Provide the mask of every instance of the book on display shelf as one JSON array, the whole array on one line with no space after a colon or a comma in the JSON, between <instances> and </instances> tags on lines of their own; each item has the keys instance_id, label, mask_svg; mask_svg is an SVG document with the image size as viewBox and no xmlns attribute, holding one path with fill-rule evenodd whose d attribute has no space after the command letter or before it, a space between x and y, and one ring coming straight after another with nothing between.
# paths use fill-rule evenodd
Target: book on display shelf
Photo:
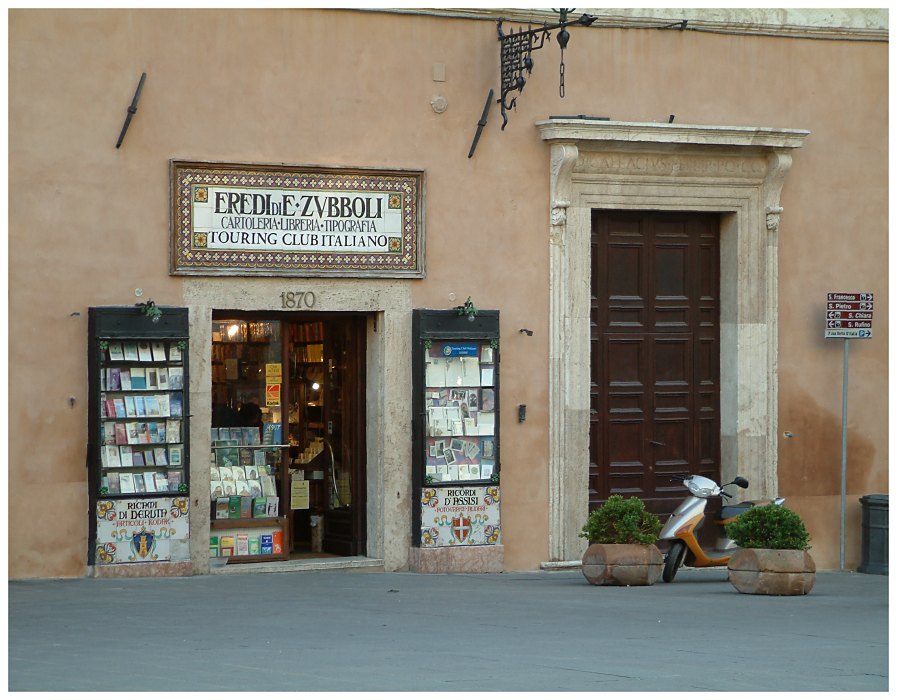
<instances>
[{"instance_id":1,"label":"book on display shelf","mask_svg":"<svg viewBox=\"0 0 897 700\"><path fill-rule=\"evenodd\" d=\"M171 390L184 390L184 373L182 367L168 367L168 388Z\"/></svg>"},{"instance_id":2,"label":"book on display shelf","mask_svg":"<svg viewBox=\"0 0 897 700\"><path fill-rule=\"evenodd\" d=\"M160 407L157 395L146 395L145 397L146 412L148 417L161 417Z\"/></svg>"},{"instance_id":3,"label":"book on display shelf","mask_svg":"<svg viewBox=\"0 0 897 700\"><path fill-rule=\"evenodd\" d=\"M138 391L138 390L147 390L146 373L145 367L132 367L130 371L132 390Z\"/></svg>"},{"instance_id":4,"label":"book on display shelf","mask_svg":"<svg viewBox=\"0 0 897 700\"><path fill-rule=\"evenodd\" d=\"M219 539L220 556L225 557L230 556L234 556L235 552L235 537L232 535L222 535Z\"/></svg>"},{"instance_id":5,"label":"book on display shelf","mask_svg":"<svg viewBox=\"0 0 897 700\"><path fill-rule=\"evenodd\" d=\"M264 422L263 427L264 433L263 444L268 445L280 445L282 438L282 428L281 423L272 423Z\"/></svg>"},{"instance_id":6,"label":"book on display shelf","mask_svg":"<svg viewBox=\"0 0 897 700\"><path fill-rule=\"evenodd\" d=\"M131 472L120 472L120 493L125 494L132 494L136 493L135 489L134 476Z\"/></svg>"},{"instance_id":7,"label":"book on display shelf","mask_svg":"<svg viewBox=\"0 0 897 700\"><path fill-rule=\"evenodd\" d=\"M270 475L265 474L260 476L260 480L262 489L262 494L267 497L277 496L277 489L274 477Z\"/></svg>"},{"instance_id":8,"label":"book on display shelf","mask_svg":"<svg viewBox=\"0 0 897 700\"><path fill-rule=\"evenodd\" d=\"M167 474L169 490L170 491L178 492L183 482L183 473L179 470L169 470Z\"/></svg>"},{"instance_id":9,"label":"book on display shelf","mask_svg":"<svg viewBox=\"0 0 897 700\"><path fill-rule=\"evenodd\" d=\"M121 467L122 465L118 446L107 446L104 446L102 454L102 462L104 467Z\"/></svg>"},{"instance_id":10,"label":"book on display shelf","mask_svg":"<svg viewBox=\"0 0 897 700\"><path fill-rule=\"evenodd\" d=\"M159 362L164 362L167 360L164 342L153 342L151 345L151 353L152 361Z\"/></svg>"},{"instance_id":11,"label":"book on display shelf","mask_svg":"<svg viewBox=\"0 0 897 700\"><path fill-rule=\"evenodd\" d=\"M249 554L249 537L248 533L238 533L236 536L236 556L245 556Z\"/></svg>"}]
</instances>

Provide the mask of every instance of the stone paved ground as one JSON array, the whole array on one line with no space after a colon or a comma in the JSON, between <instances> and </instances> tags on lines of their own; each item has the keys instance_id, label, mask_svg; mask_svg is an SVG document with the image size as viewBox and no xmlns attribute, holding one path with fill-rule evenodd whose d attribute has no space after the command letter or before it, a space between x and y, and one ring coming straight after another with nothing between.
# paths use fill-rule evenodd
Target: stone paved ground
<instances>
[{"instance_id":1,"label":"stone paved ground","mask_svg":"<svg viewBox=\"0 0 897 700\"><path fill-rule=\"evenodd\" d=\"M629 588L591 587L578 571L434 575L332 571L152 579L93 579L9 582L9 690L48 691L478 691L884 691L888 689L888 577L853 573L819 572L815 589L807 596L778 598L738 594L726 580L726 570L682 570L673 584Z\"/></svg>"}]
</instances>

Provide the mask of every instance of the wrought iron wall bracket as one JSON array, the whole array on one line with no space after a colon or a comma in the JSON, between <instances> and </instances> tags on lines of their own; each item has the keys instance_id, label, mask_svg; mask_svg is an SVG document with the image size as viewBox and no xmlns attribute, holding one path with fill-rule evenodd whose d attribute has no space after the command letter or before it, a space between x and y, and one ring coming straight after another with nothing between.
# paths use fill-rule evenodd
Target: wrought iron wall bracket
<instances>
[{"instance_id":1,"label":"wrought iron wall bracket","mask_svg":"<svg viewBox=\"0 0 897 700\"><path fill-rule=\"evenodd\" d=\"M132 119L137 110L137 106L147 76L146 72L143 72L140 79L131 103L127 110L127 114L115 147L120 148Z\"/></svg>"},{"instance_id":2,"label":"wrought iron wall bracket","mask_svg":"<svg viewBox=\"0 0 897 700\"><path fill-rule=\"evenodd\" d=\"M501 93L498 101L501 105L503 123L501 128L504 129L508 121L507 112L516 107L517 95L512 95L515 91L521 94L526 83L525 73L530 76L534 65L532 53L542 48L550 40L552 31L558 30L557 41L561 51L560 76L560 96L564 97L564 60L563 55L570 37L567 27L576 25L589 26L597 20L595 16L584 14L572 22L567 19L569 9L560 9L560 23L550 25L545 24L541 27L533 29L531 24L527 30L511 31L507 35L503 30L503 20L498 20L497 27L498 37L501 44Z\"/></svg>"}]
</instances>

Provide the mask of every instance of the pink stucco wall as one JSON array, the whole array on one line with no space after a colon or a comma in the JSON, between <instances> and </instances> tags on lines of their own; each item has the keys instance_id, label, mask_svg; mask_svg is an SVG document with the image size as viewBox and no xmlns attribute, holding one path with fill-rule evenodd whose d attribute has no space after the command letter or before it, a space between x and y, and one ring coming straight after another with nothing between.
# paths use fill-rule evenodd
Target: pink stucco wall
<instances>
[{"instance_id":1,"label":"pink stucco wall","mask_svg":"<svg viewBox=\"0 0 897 700\"><path fill-rule=\"evenodd\" d=\"M887 43L784 38L638 29L574 28L566 57L566 98L558 97L558 52L555 43L535 55L536 68L504 132L495 106L473 159L466 158L486 95L499 81L498 44L494 22L352 11L276 10L240 11L12 10L9 17L9 397L9 576L16 578L84 575L87 549L86 418L86 327L88 306L135 303L134 289L141 286L159 304L183 304L181 279L168 274L168 159L418 169L426 171L427 278L410 283L414 307L448 308L472 294L478 307L500 309L506 335L526 326L536 333L503 343L503 405L529 405L524 425L509 410L503 424L503 523L507 569L532 569L547 558L548 482L548 151L533 124L551 115L598 115L624 121L664 121L675 113L677 122L809 129L806 146L797 151L782 194L784 211L779 232L779 323L780 427L795 437L780 440L779 490L808 521L819 567L837 566L837 513L840 459L841 343L822 339L826 291L875 291L875 338L851 344L849 565L859 563L859 495L888 492ZM140 104L121 149L114 144L141 72L149 74ZM447 111L437 115L429 103L438 94L448 99ZM432 80L436 63L445 65L445 83Z\"/></svg>"}]
</instances>

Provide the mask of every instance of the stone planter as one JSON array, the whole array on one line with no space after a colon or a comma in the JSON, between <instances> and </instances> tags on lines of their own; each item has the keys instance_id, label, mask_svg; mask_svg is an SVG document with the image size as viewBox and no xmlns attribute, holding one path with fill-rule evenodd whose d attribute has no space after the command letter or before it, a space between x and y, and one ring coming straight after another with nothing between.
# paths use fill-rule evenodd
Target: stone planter
<instances>
[{"instance_id":1,"label":"stone planter","mask_svg":"<svg viewBox=\"0 0 897 700\"><path fill-rule=\"evenodd\" d=\"M815 562L805 550L740 549L732 556L728 564L729 580L739 592L751 594L780 595L803 595L809 593L815 584L816 572Z\"/></svg>"},{"instance_id":2,"label":"stone planter","mask_svg":"<svg viewBox=\"0 0 897 700\"><path fill-rule=\"evenodd\" d=\"M663 564L663 556L655 545L623 544L592 544L585 552L582 559L582 573L591 585L621 585L625 586L650 585L656 582L661 575Z\"/></svg>"}]
</instances>

